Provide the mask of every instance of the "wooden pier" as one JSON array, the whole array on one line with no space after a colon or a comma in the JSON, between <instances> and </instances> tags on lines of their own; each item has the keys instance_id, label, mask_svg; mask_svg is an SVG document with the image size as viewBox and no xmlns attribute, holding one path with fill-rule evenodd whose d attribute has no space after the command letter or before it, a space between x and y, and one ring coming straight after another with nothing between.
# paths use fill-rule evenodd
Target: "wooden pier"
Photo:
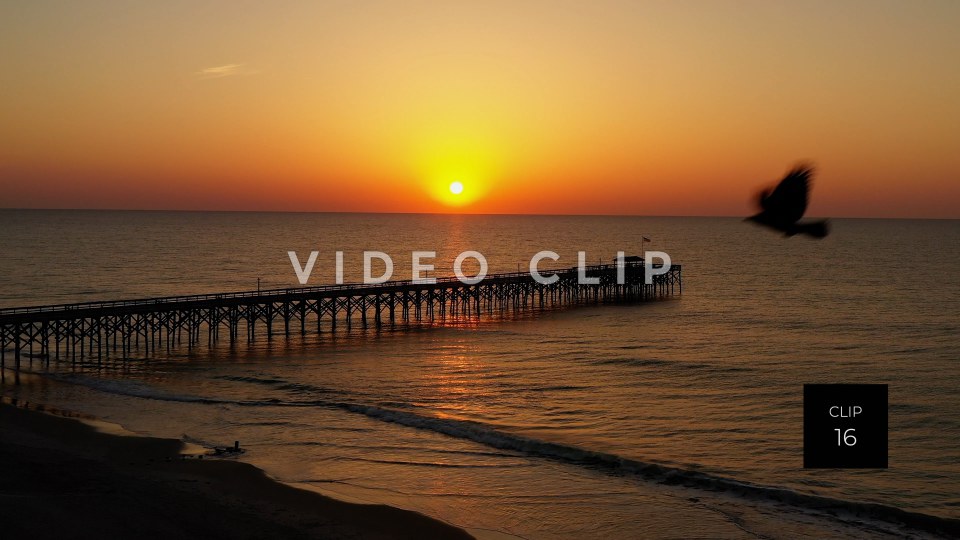
<instances>
[{"instance_id":1,"label":"wooden pier","mask_svg":"<svg viewBox=\"0 0 960 540\"><path fill-rule=\"evenodd\" d=\"M364 328L404 323L442 320L449 317L469 317L531 309L542 309L587 303L634 302L670 296L682 292L681 266L675 264L665 273L652 276L652 283L644 284L644 261L625 262L622 283L618 283L618 267L614 264L585 267L586 276L600 279L598 284L580 284L578 268L540 272L543 277L557 280L545 285L524 272L487 275L479 284L465 284L455 277L437 278L435 283L392 281L379 284L355 284L54 305L0 309L0 375L5 381L8 361L12 359L15 383L19 383L22 358L47 362L97 360L119 354L128 359L134 350L148 354L186 345L189 349L200 345L204 337L209 347L220 340L222 332L232 345L241 339L241 330L249 342L259 334L270 337L280 334L319 332L324 325L331 331L359 323Z\"/></svg>"}]
</instances>

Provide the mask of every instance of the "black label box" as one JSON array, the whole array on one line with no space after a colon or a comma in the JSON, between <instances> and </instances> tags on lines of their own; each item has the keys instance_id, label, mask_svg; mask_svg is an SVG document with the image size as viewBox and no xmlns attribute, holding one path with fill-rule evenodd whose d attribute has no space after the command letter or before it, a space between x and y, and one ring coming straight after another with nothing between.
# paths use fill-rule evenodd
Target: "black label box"
<instances>
[{"instance_id":1,"label":"black label box","mask_svg":"<svg viewBox=\"0 0 960 540\"><path fill-rule=\"evenodd\" d=\"M888 386L884 384L805 384L804 389L804 422L803 426L804 442L804 468L888 468Z\"/></svg>"}]
</instances>

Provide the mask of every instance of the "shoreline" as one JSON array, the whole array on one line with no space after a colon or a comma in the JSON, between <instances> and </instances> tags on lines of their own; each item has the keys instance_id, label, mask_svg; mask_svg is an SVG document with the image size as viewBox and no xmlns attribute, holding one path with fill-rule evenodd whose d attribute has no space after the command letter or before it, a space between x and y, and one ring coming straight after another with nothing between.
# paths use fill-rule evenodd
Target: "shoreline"
<instances>
[{"instance_id":1,"label":"shoreline","mask_svg":"<svg viewBox=\"0 0 960 540\"><path fill-rule=\"evenodd\" d=\"M136 535L140 538L373 538L428 538L473 539L465 530L418 513L389 506L348 503L273 480L260 469L240 461L217 459L180 459L184 444L179 440L107 433L84 421L4 402L0 404L0 462L5 464L0 480L0 517L5 533L32 538L74 538Z\"/></svg>"},{"instance_id":2,"label":"shoreline","mask_svg":"<svg viewBox=\"0 0 960 540\"><path fill-rule=\"evenodd\" d=\"M522 540L518 536L487 528L459 527L414 511L326 491L310 484L285 483L270 477L264 470L247 462L213 456L207 448L177 439L145 436L93 415L2 394L0 401L0 488L0 522L7 530L43 538L84 538L109 534L145 538L272 538L442 538L486 540ZM811 504L796 505L803 517L790 521L813 536L830 537L867 531L881 535L903 535L934 538L960 537L960 520L873 503L838 500L766 488L767 497L759 497L746 486L711 487L691 478L689 483L667 473L654 483L697 488L696 499L680 497L698 507L738 518L729 522L749 535L762 536L779 531L764 519L764 506L768 511L798 495ZM722 500L732 496L737 506L732 510ZM68 525L77 528L65 533L55 527ZM718 495L710 503L701 501L711 494Z\"/></svg>"}]
</instances>

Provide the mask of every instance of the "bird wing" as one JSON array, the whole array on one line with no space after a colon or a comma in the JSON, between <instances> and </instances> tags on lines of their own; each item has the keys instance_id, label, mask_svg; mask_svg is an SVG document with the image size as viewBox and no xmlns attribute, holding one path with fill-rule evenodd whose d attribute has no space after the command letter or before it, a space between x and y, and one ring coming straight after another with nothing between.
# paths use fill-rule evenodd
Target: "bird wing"
<instances>
[{"instance_id":1,"label":"bird wing","mask_svg":"<svg viewBox=\"0 0 960 540\"><path fill-rule=\"evenodd\" d=\"M811 166L798 166L789 172L780 182L774 190L761 196L761 206L765 212L776 217L777 221L785 223L794 223L802 217L806 210L808 203L809 191L813 170Z\"/></svg>"}]
</instances>

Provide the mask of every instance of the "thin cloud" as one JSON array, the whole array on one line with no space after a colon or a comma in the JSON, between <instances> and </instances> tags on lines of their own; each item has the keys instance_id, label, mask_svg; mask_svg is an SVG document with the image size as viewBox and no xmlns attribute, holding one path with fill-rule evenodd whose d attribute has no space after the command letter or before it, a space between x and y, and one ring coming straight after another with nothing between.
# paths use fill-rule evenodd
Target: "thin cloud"
<instances>
[{"instance_id":1,"label":"thin cloud","mask_svg":"<svg viewBox=\"0 0 960 540\"><path fill-rule=\"evenodd\" d=\"M205 68L197 72L200 78L218 78L242 75L252 75L257 73L257 71L250 68L243 64L227 64L225 65Z\"/></svg>"}]
</instances>

